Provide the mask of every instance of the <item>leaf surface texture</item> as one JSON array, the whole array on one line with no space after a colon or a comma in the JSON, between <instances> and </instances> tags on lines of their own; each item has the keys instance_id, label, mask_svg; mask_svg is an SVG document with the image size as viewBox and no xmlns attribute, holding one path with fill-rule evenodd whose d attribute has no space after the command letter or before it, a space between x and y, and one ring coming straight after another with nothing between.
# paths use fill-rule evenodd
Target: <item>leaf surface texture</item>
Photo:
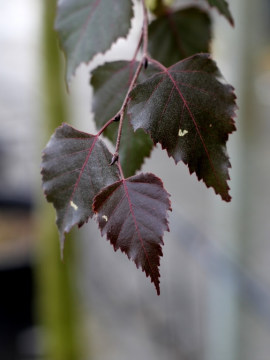
<instances>
[{"instance_id":1,"label":"leaf surface texture","mask_svg":"<svg viewBox=\"0 0 270 360\"><path fill-rule=\"evenodd\" d=\"M62 47L65 52L67 59L67 82L75 72L76 68L83 62L89 62L98 52L104 52L110 48L113 43L120 37L124 37L127 35L131 25L131 19L133 16L132 0L59 0L57 15L56 20L55 27L59 34L60 42Z\"/></svg>"},{"instance_id":2,"label":"leaf surface texture","mask_svg":"<svg viewBox=\"0 0 270 360\"><path fill-rule=\"evenodd\" d=\"M181 160L188 166L191 173L195 172L199 180L203 180L208 187L213 187L216 193L220 195L226 201L230 201L229 188L227 182L229 178L228 170L230 163L225 147L229 134L235 130L234 119L236 106L233 88L229 85L225 85L220 81L221 76L215 63L207 54L199 54L186 59L168 68L160 66L160 72L144 82L136 86L130 95L129 113L134 130L141 128L151 135L154 143L160 143L174 159L177 164Z\"/></svg>"},{"instance_id":3,"label":"leaf surface texture","mask_svg":"<svg viewBox=\"0 0 270 360\"><path fill-rule=\"evenodd\" d=\"M162 16L150 23L149 30L149 51L153 57L167 67L172 65L179 61L196 53L209 52L210 48L211 34L211 22L208 14L196 7L192 7L174 12L169 10Z\"/></svg>"},{"instance_id":4,"label":"leaf surface texture","mask_svg":"<svg viewBox=\"0 0 270 360\"><path fill-rule=\"evenodd\" d=\"M158 294L160 293L159 280L160 275L159 270L160 256L162 256L163 234L165 230L169 231L167 217L167 211L171 209L170 204L169 195L163 187L161 180L151 173L141 174L116 182L101 191L95 198L93 208L97 214L97 219L102 235L106 234L108 239L114 247L115 251L119 249L135 262L136 266L142 269L155 285Z\"/></svg>"},{"instance_id":5,"label":"leaf surface texture","mask_svg":"<svg viewBox=\"0 0 270 360\"><path fill-rule=\"evenodd\" d=\"M64 124L57 129L44 150L42 165L42 171L43 189L48 201L53 203L57 213L57 224L60 234L61 248L63 251L65 233L69 232L74 225L83 225L93 214L92 205L94 196L104 187L118 180L119 178L119 173L117 168L109 165L112 155L102 141L96 136L84 133L77 130L66 124Z\"/></svg>"},{"instance_id":6,"label":"leaf surface texture","mask_svg":"<svg viewBox=\"0 0 270 360\"><path fill-rule=\"evenodd\" d=\"M138 65L137 61L115 61L103 65L92 71L91 84L94 90L94 94L92 102L92 109L94 113L96 125L100 128L119 111L125 98L127 92L129 88L130 83ZM119 152L122 168L126 177L134 175L136 171L140 169L144 161L145 157L149 156L153 146L153 143L149 136L144 131L140 129L134 133L134 131L129 122L128 116L125 115L122 132L121 144ZM109 126L103 133L114 145L116 142L119 122ZM143 70L140 74L138 82L143 81L154 72L154 68L149 66L148 70Z\"/></svg>"},{"instance_id":7,"label":"leaf surface texture","mask_svg":"<svg viewBox=\"0 0 270 360\"><path fill-rule=\"evenodd\" d=\"M224 15L231 24L232 25L234 25L234 21L231 13L229 7L228 2L225 0L207 0L210 5L211 6L216 7L222 15Z\"/></svg>"}]
</instances>

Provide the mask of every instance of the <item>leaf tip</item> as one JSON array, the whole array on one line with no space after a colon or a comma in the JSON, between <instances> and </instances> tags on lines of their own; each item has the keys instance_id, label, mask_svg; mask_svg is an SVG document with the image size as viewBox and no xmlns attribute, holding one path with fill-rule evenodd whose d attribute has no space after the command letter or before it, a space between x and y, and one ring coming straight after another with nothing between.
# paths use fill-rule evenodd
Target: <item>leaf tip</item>
<instances>
[{"instance_id":1,"label":"leaf tip","mask_svg":"<svg viewBox=\"0 0 270 360\"><path fill-rule=\"evenodd\" d=\"M227 195L226 193L223 197L221 194L222 201L223 200L229 203L230 201L231 203L232 198L228 192Z\"/></svg>"}]
</instances>

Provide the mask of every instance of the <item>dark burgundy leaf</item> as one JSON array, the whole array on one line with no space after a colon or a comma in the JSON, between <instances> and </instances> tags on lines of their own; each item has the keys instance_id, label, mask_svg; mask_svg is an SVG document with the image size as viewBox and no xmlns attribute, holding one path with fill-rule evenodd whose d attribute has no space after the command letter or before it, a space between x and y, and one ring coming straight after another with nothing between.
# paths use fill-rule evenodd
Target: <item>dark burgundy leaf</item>
<instances>
[{"instance_id":1,"label":"dark burgundy leaf","mask_svg":"<svg viewBox=\"0 0 270 360\"><path fill-rule=\"evenodd\" d=\"M63 0L59 2L55 27L59 34L61 45L66 53L67 61L67 80L69 81L78 66L84 62L89 62L98 52L104 52L110 48L113 43L120 37L126 36L130 28L133 13L132 0Z\"/></svg>"},{"instance_id":2,"label":"dark burgundy leaf","mask_svg":"<svg viewBox=\"0 0 270 360\"><path fill-rule=\"evenodd\" d=\"M205 52L209 52L210 48L211 34L211 22L208 14L205 12L195 7L191 7L186 9L173 12L169 10L161 17L158 18L151 23L149 27L149 50L153 58L157 60L167 67L185 58L198 53Z\"/></svg>"},{"instance_id":3,"label":"dark burgundy leaf","mask_svg":"<svg viewBox=\"0 0 270 360\"><path fill-rule=\"evenodd\" d=\"M42 175L43 187L47 200L53 203L57 213L57 220L56 220L60 235L61 248L63 252L65 234L76 224L80 226L88 220L93 215L92 206L94 196L104 187L118 180L120 175L116 166L109 166L112 156L103 142L96 136L81 132L64 123L62 126L57 129L44 150L42 166Z\"/></svg>"},{"instance_id":4,"label":"dark burgundy leaf","mask_svg":"<svg viewBox=\"0 0 270 360\"><path fill-rule=\"evenodd\" d=\"M160 257L162 255L163 235L165 230L169 231L167 217L167 211L172 209L170 207L169 195L163 187L161 180L151 173L135 175L127 179L122 179L104 189L95 197L93 207L94 211L98 213L97 219L102 235L106 234L108 239L114 247L115 251L119 249L135 262L136 266L141 268L151 279L155 286L158 294L160 293L159 282L160 275L159 271Z\"/></svg>"},{"instance_id":5,"label":"dark burgundy leaf","mask_svg":"<svg viewBox=\"0 0 270 360\"><path fill-rule=\"evenodd\" d=\"M224 15L231 24L232 25L234 25L234 21L229 8L228 2L225 0L207 0L210 5L211 6L216 7L222 15Z\"/></svg>"},{"instance_id":6,"label":"dark burgundy leaf","mask_svg":"<svg viewBox=\"0 0 270 360\"><path fill-rule=\"evenodd\" d=\"M131 81L137 67L138 63L134 61L115 61L103 65L94 70L92 74L91 83L94 90L94 94L92 102L92 107L95 117L95 121L99 129L119 111L125 98L127 92ZM124 174L128 177L134 175L136 171L140 169L145 157L149 156L153 146L153 143L149 136L141 129L135 133L129 123L129 118L125 116L122 133L120 150L119 153ZM118 123L109 126L103 133L109 139L115 144L117 137L118 127ZM149 77L154 71L153 67L148 67L147 70L142 71L139 77L139 82L143 81Z\"/></svg>"},{"instance_id":7,"label":"dark burgundy leaf","mask_svg":"<svg viewBox=\"0 0 270 360\"><path fill-rule=\"evenodd\" d=\"M161 65L161 72L142 83L136 86L130 95L129 112L134 130L141 128L150 134L155 143L159 142L167 151L169 156L173 157L176 163L181 160L187 164L191 173L195 172L199 180L202 179L208 187L213 187L216 193L220 195L226 201L230 201L229 188L227 182L229 178L228 169L230 165L225 146L229 136L235 129L234 118L236 108L234 91L230 85L225 85L219 80L220 74L214 61L210 59L209 54L199 54L184 60L167 69Z\"/></svg>"}]
</instances>

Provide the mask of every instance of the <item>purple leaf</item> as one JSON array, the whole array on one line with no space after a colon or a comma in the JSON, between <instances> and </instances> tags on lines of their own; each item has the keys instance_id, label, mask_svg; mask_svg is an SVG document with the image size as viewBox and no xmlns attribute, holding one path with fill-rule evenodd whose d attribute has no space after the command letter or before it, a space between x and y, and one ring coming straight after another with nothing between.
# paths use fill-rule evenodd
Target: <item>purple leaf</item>
<instances>
[{"instance_id":1,"label":"purple leaf","mask_svg":"<svg viewBox=\"0 0 270 360\"><path fill-rule=\"evenodd\" d=\"M158 295L160 294L159 279L160 275L159 271L160 257L162 255L163 235L165 230L169 231L167 217L167 211L171 210L170 205L169 195L163 187L161 180L151 173L144 174L140 174L126 179L123 178L104 189L95 197L93 208L96 213L98 213L97 218L102 235L106 234L108 239L114 247L115 251L119 249L123 252L139 267L150 277L156 288Z\"/></svg>"},{"instance_id":2,"label":"purple leaf","mask_svg":"<svg viewBox=\"0 0 270 360\"><path fill-rule=\"evenodd\" d=\"M53 203L57 213L57 219L56 221L60 235L61 249L63 253L65 234L75 225L82 226L89 218L93 216L92 205L94 196L104 187L118 180L120 175L116 166L109 166L112 156L103 142L96 136L81 132L64 123L55 132L44 150L42 166L42 173L43 189L48 201Z\"/></svg>"},{"instance_id":3,"label":"purple leaf","mask_svg":"<svg viewBox=\"0 0 270 360\"><path fill-rule=\"evenodd\" d=\"M211 7L216 7L221 14L225 16L232 26L234 26L234 21L229 8L228 2L225 0L207 0Z\"/></svg>"},{"instance_id":4,"label":"purple leaf","mask_svg":"<svg viewBox=\"0 0 270 360\"><path fill-rule=\"evenodd\" d=\"M168 9L163 15L152 22L149 27L149 51L153 58L157 60L167 67L187 57L198 53L210 51L211 31L211 21L209 15L201 9L194 7L190 7L185 9L179 10L174 12Z\"/></svg>"},{"instance_id":5,"label":"purple leaf","mask_svg":"<svg viewBox=\"0 0 270 360\"><path fill-rule=\"evenodd\" d=\"M225 146L229 136L235 129L234 118L236 107L234 89L229 85L225 85L219 80L220 74L214 61L210 59L209 54L200 54L186 59L172 66L167 69L160 64L160 72L144 82L136 86L130 94L129 113L134 130L141 128L148 132L155 143L160 143L174 159L177 164L181 160L188 166L191 173L195 172L199 180L203 180L208 187L213 187L216 193L221 195L223 200L230 201L229 188L227 182L229 178L228 169L230 165Z\"/></svg>"},{"instance_id":6,"label":"purple leaf","mask_svg":"<svg viewBox=\"0 0 270 360\"><path fill-rule=\"evenodd\" d=\"M84 62L89 62L98 52L104 52L110 48L113 43L120 37L127 36L129 30L131 25L131 19L133 16L133 9L131 0L96 0L63 0L59 2L55 27L59 34L60 42L62 47L65 52L67 59L67 80L68 82L78 66Z\"/></svg>"}]
</instances>

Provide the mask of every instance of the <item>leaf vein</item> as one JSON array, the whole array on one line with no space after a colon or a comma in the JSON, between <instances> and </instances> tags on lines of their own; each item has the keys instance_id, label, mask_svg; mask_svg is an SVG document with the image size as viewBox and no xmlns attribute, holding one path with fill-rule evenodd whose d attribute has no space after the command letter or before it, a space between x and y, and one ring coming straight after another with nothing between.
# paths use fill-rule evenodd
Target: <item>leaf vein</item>
<instances>
[{"instance_id":1,"label":"leaf vein","mask_svg":"<svg viewBox=\"0 0 270 360\"><path fill-rule=\"evenodd\" d=\"M123 179L123 183L129 206L132 216L135 227L136 232L140 242L148 264L151 272L153 281L155 282L155 274L152 268L152 266L147 252L144 245L144 242L141 235L133 209L133 207L129 194L127 185L125 179Z\"/></svg>"},{"instance_id":2,"label":"leaf vein","mask_svg":"<svg viewBox=\"0 0 270 360\"><path fill-rule=\"evenodd\" d=\"M174 79L168 70L167 71L167 75L174 85L179 95L179 96L185 105L186 108L199 136L202 144L205 151L211 167L215 177L220 186L223 187L217 174L213 163L207 148L203 137L201 133L195 118L194 117L190 108L186 100L178 86L177 82Z\"/></svg>"}]
</instances>

